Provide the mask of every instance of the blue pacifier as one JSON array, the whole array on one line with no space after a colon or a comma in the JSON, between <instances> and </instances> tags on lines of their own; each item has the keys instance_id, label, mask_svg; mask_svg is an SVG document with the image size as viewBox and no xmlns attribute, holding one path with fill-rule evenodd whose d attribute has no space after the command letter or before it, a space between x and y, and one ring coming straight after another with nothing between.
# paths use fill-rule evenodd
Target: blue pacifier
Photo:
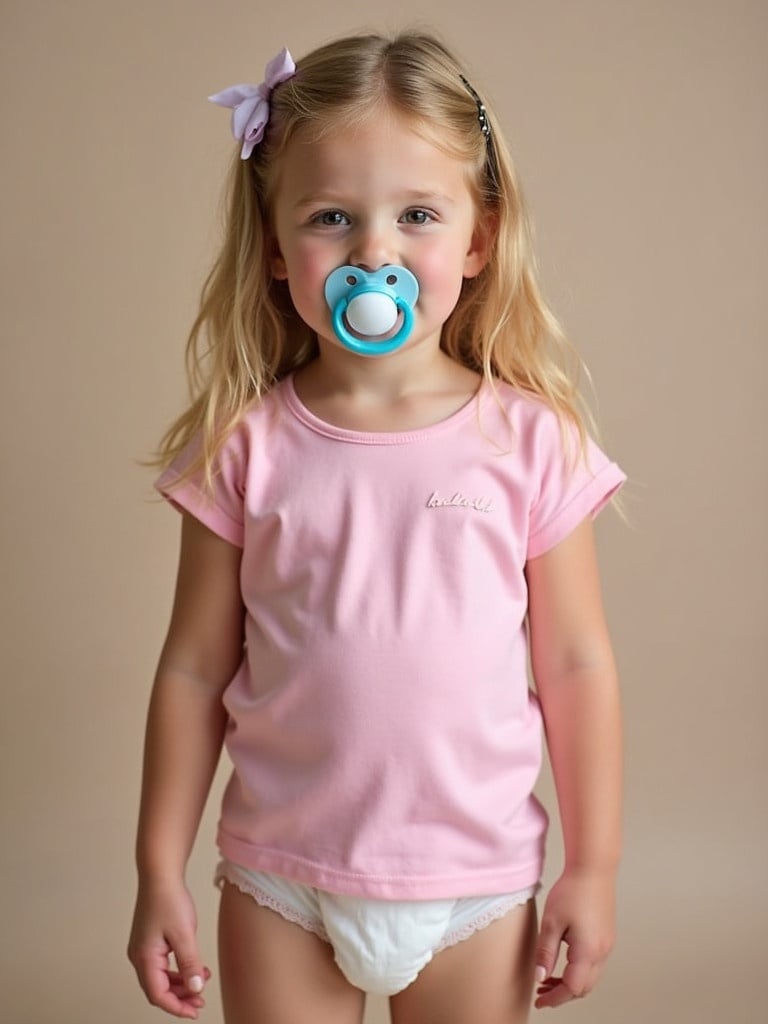
<instances>
[{"instance_id":1,"label":"blue pacifier","mask_svg":"<svg viewBox=\"0 0 768 1024\"><path fill-rule=\"evenodd\" d=\"M326 301L332 313L332 323L336 335L343 345L355 353L368 356L376 356L389 354L404 344L410 335L414 324L413 306L418 298L419 286L415 276L403 266L387 265L374 272L368 272L352 266L342 266L333 271L326 280L324 291ZM401 313L403 318L400 327L392 337L387 336L396 326Z\"/></svg>"}]
</instances>

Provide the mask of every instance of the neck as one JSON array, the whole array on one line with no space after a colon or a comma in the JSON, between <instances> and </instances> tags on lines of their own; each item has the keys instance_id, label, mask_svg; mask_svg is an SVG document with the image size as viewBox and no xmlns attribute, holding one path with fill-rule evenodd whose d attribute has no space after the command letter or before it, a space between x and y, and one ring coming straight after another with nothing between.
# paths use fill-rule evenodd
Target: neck
<instances>
[{"instance_id":1,"label":"neck","mask_svg":"<svg viewBox=\"0 0 768 1024\"><path fill-rule=\"evenodd\" d=\"M385 404L412 394L427 390L440 389L465 371L435 345L409 346L381 358L356 355L321 341L319 356L299 373L302 388L316 393L341 395L378 404Z\"/></svg>"},{"instance_id":2,"label":"neck","mask_svg":"<svg viewBox=\"0 0 768 1024\"><path fill-rule=\"evenodd\" d=\"M337 426L366 431L397 431L421 428L446 418L463 406L479 388L479 376L451 359L436 346L413 346L379 359L352 355L334 345L328 346L321 343L319 357L296 373L295 386L299 399L319 418Z\"/></svg>"}]
</instances>

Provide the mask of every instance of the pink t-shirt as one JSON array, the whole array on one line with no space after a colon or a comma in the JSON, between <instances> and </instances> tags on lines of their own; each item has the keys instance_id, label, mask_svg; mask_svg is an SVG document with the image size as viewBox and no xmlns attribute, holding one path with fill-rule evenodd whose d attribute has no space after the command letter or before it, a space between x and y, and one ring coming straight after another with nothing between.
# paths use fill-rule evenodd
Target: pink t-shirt
<instances>
[{"instance_id":1,"label":"pink t-shirt","mask_svg":"<svg viewBox=\"0 0 768 1024\"><path fill-rule=\"evenodd\" d=\"M450 418L427 428L397 433L359 433L323 423L300 403L289 376L248 412L220 455L213 500L194 482L177 483L177 464L158 480L159 491L243 551L241 580L246 616L246 656L223 697L230 717L226 743L234 768L223 802L218 841L224 856L254 870L270 871L327 891L384 899L445 898L517 890L539 881L548 817L532 793L541 762L541 714L527 677L525 562L557 544L586 516L596 514L625 478L591 441L586 456L569 472L557 420L548 407L501 384L496 398L488 385Z\"/></svg>"}]
</instances>

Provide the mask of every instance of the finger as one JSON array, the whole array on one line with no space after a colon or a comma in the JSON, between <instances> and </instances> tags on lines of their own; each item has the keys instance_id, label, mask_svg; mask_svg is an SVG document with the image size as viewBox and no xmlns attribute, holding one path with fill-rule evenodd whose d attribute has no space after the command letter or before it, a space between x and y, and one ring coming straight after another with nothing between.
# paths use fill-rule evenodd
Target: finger
<instances>
[{"instance_id":1,"label":"finger","mask_svg":"<svg viewBox=\"0 0 768 1024\"><path fill-rule=\"evenodd\" d=\"M167 955L159 950L149 950L141 953L136 959L134 966L141 986L149 1002L159 1006L169 986L169 974L167 964Z\"/></svg>"},{"instance_id":2,"label":"finger","mask_svg":"<svg viewBox=\"0 0 768 1024\"><path fill-rule=\"evenodd\" d=\"M186 995L181 984L176 990L167 975L160 979L148 979L145 990L150 1004L168 1013L180 1018L196 1020L198 1015L197 1011L204 1005L201 997L197 996L190 997Z\"/></svg>"},{"instance_id":3,"label":"finger","mask_svg":"<svg viewBox=\"0 0 768 1024\"><path fill-rule=\"evenodd\" d=\"M175 961L178 975L183 979L186 994L193 996L199 996L203 990L207 979L210 975L202 963L194 936L195 935L179 937L172 943Z\"/></svg>"},{"instance_id":4,"label":"finger","mask_svg":"<svg viewBox=\"0 0 768 1024\"><path fill-rule=\"evenodd\" d=\"M168 977L170 991L176 996L191 1006L194 1006L199 1009L205 1007L205 1001L202 995L193 994L188 991L188 986L183 976L176 972L169 972ZM204 982L207 982L211 976L211 971L204 967Z\"/></svg>"},{"instance_id":5,"label":"finger","mask_svg":"<svg viewBox=\"0 0 768 1024\"><path fill-rule=\"evenodd\" d=\"M599 975L599 967L584 960L576 964L568 964L562 977L551 976L537 989L537 998L534 1005L538 1008L548 1007L553 1008L574 1000L583 998L593 989Z\"/></svg>"},{"instance_id":6,"label":"finger","mask_svg":"<svg viewBox=\"0 0 768 1024\"><path fill-rule=\"evenodd\" d=\"M185 985L185 981L182 975L176 971L168 971L168 976L172 983L181 987ZM211 972L207 967L203 967L203 980L205 984L211 979Z\"/></svg>"},{"instance_id":7,"label":"finger","mask_svg":"<svg viewBox=\"0 0 768 1024\"><path fill-rule=\"evenodd\" d=\"M536 952L536 965L535 980L539 984L552 975L556 965L564 935L564 927L552 916L547 914L545 909L539 934Z\"/></svg>"},{"instance_id":8,"label":"finger","mask_svg":"<svg viewBox=\"0 0 768 1024\"><path fill-rule=\"evenodd\" d=\"M584 998L593 988L599 974L599 967L594 961L583 959L571 961L567 964L563 972L563 982L576 999Z\"/></svg>"},{"instance_id":9,"label":"finger","mask_svg":"<svg viewBox=\"0 0 768 1024\"><path fill-rule=\"evenodd\" d=\"M169 970L167 956L156 953L139 959L136 967L140 982L150 1004L175 1016L185 1019L197 1019L197 1010L203 1007L199 996L188 996L183 979L179 973Z\"/></svg>"},{"instance_id":10,"label":"finger","mask_svg":"<svg viewBox=\"0 0 768 1024\"><path fill-rule=\"evenodd\" d=\"M534 1004L537 1009L544 1008L554 1008L562 1005L572 1000L574 996L564 984L561 978L552 977L539 988L537 997Z\"/></svg>"},{"instance_id":11,"label":"finger","mask_svg":"<svg viewBox=\"0 0 768 1024\"><path fill-rule=\"evenodd\" d=\"M191 1005L202 1005L202 996L189 993L187 984L183 978L177 974L170 974L168 980L168 990L175 996Z\"/></svg>"}]
</instances>

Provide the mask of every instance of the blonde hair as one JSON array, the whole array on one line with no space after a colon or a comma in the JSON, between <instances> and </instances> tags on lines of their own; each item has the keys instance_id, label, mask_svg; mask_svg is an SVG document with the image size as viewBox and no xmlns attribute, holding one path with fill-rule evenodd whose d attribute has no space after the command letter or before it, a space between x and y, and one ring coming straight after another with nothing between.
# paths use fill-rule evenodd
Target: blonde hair
<instances>
[{"instance_id":1,"label":"blonde hair","mask_svg":"<svg viewBox=\"0 0 768 1024\"><path fill-rule=\"evenodd\" d=\"M298 131L320 137L333 130L360 124L386 104L429 140L466 163L479 212L493 232L490 258L480 275L464 281L458 303L442 330L441 347L453 358L493 382L501 380L546 402L558 414L564 433L575 426L583 447L589 415L581 411L577 383L580 361L542 297L537 280L528 219L514 166L495 114L485 102L489 136L480 131L477 98L464 83L462 69L448 50L431 35L404 32L391 39L376 35L351 36L320 47L298 62L295 76L277 87L270 96L270 120L264 139L246 162L235 151L229 177L225 236L222 248L203 286L199 311L188 337L186 360L193 402L162 437L155 465L167 465L194 438L199 438L199 455L187 472L203 467L209 484L216 453L251 401L259 399L283 377L316 357L317 339L293 309L285 282L273 279L270 268L271 206L283 152Z\"/></svg>"}]
</instances>

